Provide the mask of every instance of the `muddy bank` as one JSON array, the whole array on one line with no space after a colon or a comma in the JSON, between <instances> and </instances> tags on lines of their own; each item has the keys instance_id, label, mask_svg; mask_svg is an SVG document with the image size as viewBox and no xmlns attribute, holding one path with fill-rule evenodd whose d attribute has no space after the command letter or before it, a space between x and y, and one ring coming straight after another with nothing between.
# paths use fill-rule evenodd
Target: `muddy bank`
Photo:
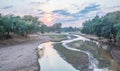
<instances>
[{"instance_id":1,"label":"muddy bank","mask_svg":"<svg viewBox=\"0 0 120 71\"><path fill-rule=\"evenodd\" d=\"M99 63L98 66L100 68L104 68L109 66L109 62L103 57L100 56L99 53L97 44L91 41L86 41L78 40L80 41L75 41L68 44L70 46L76 48L80 50L82 50L92 53L93 57L97 59Z\"/></svg>"},{"instance_id":2,"label":"muddy bank","mask_svg":"<svg viewBox=\"0 0 120 71\"><path fill-rule=\"evenodd\" d=\"M85 54L84 53L75 51L69 50L63 47L61 43L56 43L58 44L54 44L54 47L58 52L61 56L62 57L69 63L74 67L79 70L85 71L88 70L88 62L89 64L88 56Z\"/></svg>"},{"instance_id":3,"label":"muddy bank","mask_svg":"<svg viewBox=\"0 0 120 71\"><path fill-rule=\"evenodd\" d=\"M103 48L99 49L99 52L101 52L101 49L102 49L102 51L104 51L105 54L101 55L102 56L106 58L106 56L103 56L107 54L108 56L107 60L111 62L110 63L112 67L110 68L117 69L119 71L120 70L120 67L119 67L120 66L120 56L119 55L120 55L120 48L119 47L120 47L120 45L118 44L119 42L116 43L110 43L110 42L109 43L108 40L103 38L100 41L98 37L93 35L84 35L84 34L78 34L87 38L88 38L95 41L94 41L101 42L102 45L101 46ZM106 46L103 45L107 45L107 49L106 49ZM104 49L104 50L103 49ZM101 54L101 53L100 54Z\"/></svg>"},{"instance_id":4,"label":"muddy bank","mask_svg":"<svg viewBox=\"0 0 120 71\"><path fill-rule=\"evenodd\" d=\"M116 61L119 63L120 63L120 48L114 48L111 50L111 54L112 56L115 60Z\"/></svg>"},{"instance_id":5,"label":"muddy bank","mask_svg":"<svg viewBox=\"0 0 120 71\"><path fill-rule=\"evenodd\" d=\"M116 47L120 47L119 43L120 45L120 42L118 41L114 43L112 40L110 43L109 39L107 39L102 37L100 38L94 35L81 34L77 34L79 35L90 39L91 40L97 41L105 44L111 45Z\"/></svg>"},{"instance_id":6,"label":"muddy bank","mask_svg":"<svg viewBox=\"0 0 120 71\"><path fill-rule=\"evenodd\" d=\"M117 63L117 67L118 71L120 71L120 48L114 48L111 50L111 54L113 58Z\"/></svg>"},{"instance_id":7,"label":"muddy bank","mask_svg":"<svg viewBox=\"0 0 120 71\"><path fill-rule=\"evenodd\" d=\"M91 52L92 54L97 55L98 53L97 48L99 47L93 42L89 41L85 41L79 40L80 41L75 41L68 44L69 46L74 47L78 49Z\"/></svg>"},{"instance_id":8,"label":"muddy bank","mask_svg":"<svg viewBox=\"0 0 120 71\"><path fill-rule=\"evenodd\" d=\"M43 37L36 36L38 37L33 39L33 37L31 41L30 39L29 42L24 42L26 43L19 44L8 46L3 46L3 48L0 48L0 71L37 71L39 70L38 57L36 51L37 51L36 49L39 44L50 40L50 38L46 36L41 36Z\"/></svg>"}]
</instances>

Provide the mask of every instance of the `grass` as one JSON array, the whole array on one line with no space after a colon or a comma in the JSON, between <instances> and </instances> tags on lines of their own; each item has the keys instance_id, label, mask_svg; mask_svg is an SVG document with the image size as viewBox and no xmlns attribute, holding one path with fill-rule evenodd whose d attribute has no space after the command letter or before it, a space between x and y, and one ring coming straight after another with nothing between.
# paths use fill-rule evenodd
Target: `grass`
<instances>
[{"instance_id":1,"label":"grass","mask_svg":"<svg viewBox=\"0 0 120 71\"><path fill-rule=\"evenodd\" d=\"M88 41L83 42L82 40L77 40L79 41L75 41L68 44L69 45L78 49L91 52L93 54L97 54L98 53L97 49L97 45L95 43Z\"/></svg>"},{"instance_id":2,"label":"grass","mask_svg":"<svg viewBox=\"0 0 120 71\"><path fill-rule=\"evenodd\" d=\"M78 49L80 48L80 47L83 43L83 41L81 40L77 41L76 41L69 43L71 44L67 44Z\"/></svg>"},{"instance_id":3,"label":"grass","mask_svg":"<svg viewBox=\"0 0 120 71\"><path fill-rule=\"evenodd\" d=\"M82 70L84 70L88 68L88 62L89 64L88 56L85 54L81 52L69 50L63 47L61 43L56 43L58 44L54 44L54 47L63 58L73 66L77 69Z\"/></svg>"},{"instance_id":4,"label":"grass","mask_svg":"<svg viewBox=\"0 0 120 71\"><path fill-rule=\"evenodd\" d=\"M109 62L107 61L105 57L103 57L100 55L99 55L98 51L98 47L94 42L88 41L83 42L82 40L78 40L80 41L75 41L68 44L69 45L76 48L81 50L88 51L93 54L94 58L96 58L99 62L99 63L98 67L103 68L104 67L108 67L109 66Z\"/></svg>"},{"instance_id":5,"label":"grass","mask_svg":"<svg viewBox=\"0 0 120 71\"><path fill-rule=\"evenodd\" d=\"M63 40L67 40L67 35L61 34L49 34L48 36L53 39L50 41L55 42L59 42Z\"/></svg>"}]
</instances>

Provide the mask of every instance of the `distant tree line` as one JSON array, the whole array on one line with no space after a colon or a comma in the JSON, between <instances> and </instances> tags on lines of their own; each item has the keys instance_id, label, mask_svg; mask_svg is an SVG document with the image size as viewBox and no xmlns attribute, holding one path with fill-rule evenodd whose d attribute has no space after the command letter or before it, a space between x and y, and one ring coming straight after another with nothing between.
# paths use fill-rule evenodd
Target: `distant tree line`
<instances>
[{"instance_id":1,"label":"distant tree line","mask_svg":"<svg viewBox=\"0 0 120 71\"><path fill-rule=\"evenodd\" d=\"M80 31L80 28L74 27L63 27L61 30L61 31L66 32L75 32Z\"/></svg>"},{"instance_id":2,"label":"distant tree line","mask_svg":"<svg viewBox=\"0 0 120 71\"><path fill-rule=\"evenodd\" d=\"M47 26L43 24L42 23L42 27L39 29L41 29L40 32L42 33L49 32L47 33L51 32L55 32L57 33L64 32L73 32L80 31L80 28L74 27L62 27L62 24L60 23L55 23L55 24L51 26Z\"/></svg>"},{"instance_id":3,"label":"distant tree line","mask_svg":"<svg viewBox=\"0 0 120 71\"><path fill-rule=\"evenodd\" d=\"M47 32L55 32L60 33L61 32L61 28L62 24L60 23L56 23L52 26L49 26L49 27L43 24L45 23L42 23L44 22L38 21L38 17L34 17L29 15L22 16L24 17L9 15L1 15L0 13L0 39L5 39L12 38L12 34L13 35L28 36L26 35L31 34L38 32L44 33Z\"/></svg>"},{"instance_id":4,"label":"distant tree line","mask_svg":"<svg viewBox=\"0 0 120 71\"><path fill-rule=\"evenodd\" d=\"M18 35L25 36L28 34L37 32L37 31L39 27L38 25L41 23L39 22L37 17L29 16L25 16L21 18L20 16L6 15L4 16L0 14L0 38L4 38L4 36L7 40L7 38L11 38L11 34L13 34L14 36L14 34Z\"/></svg>"},{"instance_id":5,"label":"distant tree line","mask_svg":"<svg viewBox=\"0 0 120 71\"><path fill-rule=\"evenodd\" d=\"M60 23L55 23L55 24L51 26L47 26L42 22L38 20L38 17L34 17L30 15L26 15L22 17L18 16L8 15L1 15L0 13L0 39L4 39L13 38L11 37L15 35L22 36L28 36L26 35L36 33L38 32L43 33L48 32L46 33L53 32L59 33L62 32L71 32L79 30L78 28L66 27L62 28L62 24Z\"/></svg>"},{"instance_id":6,"label":"distant tree line","mask_svg":"<svg viewBox=\"0 0 120 71\"><path fill-rule=\"evenodd\" d=\"M120 11L116 11L116 12L109 13L102 17L97 16L91 20L88 20L83 23L83 28L81 30L82 33L89 34L93 34L98 36L99 37L104 37L110 39L111 42L112 38L115 43L117 41L115 40L120 41Z\"/></svg>"},{"instance_id":7,"label":"distant tree line","mask_svg":"<svg viewBox=\"0 0 120 71\"><path fill-rule=\"evenodd\" d=\"M40 28L40 32L43 33L48 32L46 33L53 32L60 33L61 31L62 24L60 23L55 23L55 24L51 26L47 26L44 24L42 24Z\"/></svg>"}]
</instances>

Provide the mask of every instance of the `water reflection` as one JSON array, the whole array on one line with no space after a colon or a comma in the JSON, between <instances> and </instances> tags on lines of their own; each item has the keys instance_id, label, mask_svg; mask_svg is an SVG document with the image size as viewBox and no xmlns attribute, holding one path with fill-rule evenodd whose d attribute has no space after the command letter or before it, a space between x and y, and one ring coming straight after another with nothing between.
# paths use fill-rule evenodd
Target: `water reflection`
<instances>
[{"instance_id":1,"label":"water reflection","mask_svg":"<svg viewBox=\"0 0 120 71\"><path fill-rule=\"evenodd\" d=\"M78 71L74 68L60 57L58 53L53 49L52 42L45 42L47 43L40 44L38 48L40 51L39 50L40 54L42 49L43 55L39 60L40 65L41 69L40 71Z\"/></svg>"}]
</instances>

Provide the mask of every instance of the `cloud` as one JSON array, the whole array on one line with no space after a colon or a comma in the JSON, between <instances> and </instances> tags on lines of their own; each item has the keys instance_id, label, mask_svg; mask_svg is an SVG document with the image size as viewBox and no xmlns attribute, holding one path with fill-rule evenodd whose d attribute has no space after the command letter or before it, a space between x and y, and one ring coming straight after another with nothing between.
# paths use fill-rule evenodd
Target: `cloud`
<instances>
[{"instance_id":1,"label":"cloud","mask_svg":"<svg viewBox=\"0 0 120 71\"><path fill-rule=\"evenodd\" d=\"M66 10L61 10L63 9L59 10L55 10L51 12L56 13L63 15L70 16L73 14L71 14Z\"/></svg>"},{"instance_id":2,"label":"cloud","mask_svg":"<svg viewBox=\"0 0 120 71\"><path fill-rule=\"evenodd\" d=\"M36 10L38 11L37 15L41 15L46 13L45 12L41 10Z\"/></svg>"},{"instance_id":3,"label":"cloud","mask_svg":"<svg viewBox=\"0 0 120 71\"><path fill-rule=\"evenodd\" d=\"M113 1L107 0L58 0L60 1L56 0L10 0L4 1L6 0L0 0L0 13L4 14L8 14L10 13L16 15L30 15L37 16L41 19L45 17L43 16L48 13L51 14L52 18L54 18L53 24L54 23L59 22L64 23L66 23L62 25L68 26L73 24L75 26L81 26L80 24L84 21L88 19L92 19L96 14L102 16L104 16L106 13L116 11L120 11L120 1L118 0L111 0Z\"/></svg>"},{"instance_id":4,"label":"cloud","mask_svg":"<svg viewBox=\"0 0 120 71\"><path fill-rule=\"evenodd\" d=\"M41 4L46 4L43 2L30 2L30 4L36 4L34 5Z\"/></svg>"},{"instance_id":5,"label":"cloud","mask_svg":"<svg viewBox=\"0 0 120 71\"><path fill-rule=\"evenodd\" d=\"M77 17L78 15L78 13L71 13L66 10L60 9L62 10L55 10L51 12L53 13L65 16Z\"/></svg>"},{"instance_id":6,"label":"cloud","mask_svg":"<svg viewBox=\"0 0 120 71\"><path fill-rule=\"evenodd\" d=\"M61 15L69 16L73 16L75 18L84 17L85 15L86 14L87 14L94 11L100 10L100 5L96 4L91 4L87 6L83 9L81 10L79 10L79 11L75 13L71 13L66 10L60 9L62 10L55 10L51 12L56 13L57 13Z\"/></svg>"},{"instance_id":7,"label":"cloud","mask_svg":"<svg viewBox=\"0 0 120 71\"><path fill-rule=\"evenodd\" d=\"M38 1L40 0L36 1L38 0L34 1L31 1L30 4L36 5L40 5L41 4L42 5L47 3L52 0L44 0Z\"/></svg>"},{"instance_id":8,"label":"cloud","mask_svg":"<svg viewBox=\"0 0 120 71\"><path fill-rule=\"evenodd\" d=\"M82 22L86 20L84 19L89 19L93 18L96 14L96 11L100 9L99 7L100 6L96 4L92 4L88 6L86 6L83 10L79 10L81 11L75 13L71 13L66 10L60 9L62 10L56 10L52 11L53 14L57 14L58 18L54 21L56 22L60 22L64 24L63 25L64 27L68 26L72 26L73 24L73 27L78 26L76 27L81 27L82 26ZM93 11L94 15L93 14L89 16L89 13L90 15ZM82 12L85 11L87 12Z\"/></svg>"},{"instance_id":9,"label":"cloud","mask_svg":"<svg viewBox=\"0 0 120 71\"><path fill-rule=\"evenodd\" d=\"M59 17L57 21L59 21L60 23L60 21L64 23L68 22L72 22L83 19L88 18L90 18L86 16L86 14L80 12L82 11L80 11L76 13L71 13L66 10L56 10L51 13L57 14L58 18ZM92 10L91 9L91 11L92 11ZM88 13L89 13L89 12L88 11Z\"/></svg>"},{"instance_id":10,"label":"cloud","mask_svg":"<svg viewBox=\"0 0 120 71\"><path fill-rule=\"evenodd\" d=\"M5 6L0 9L10 9L14 7L11 5L7 6Z\"/></svg>"},{"instance_id":11,"label":"cloud","mask_svg":"<svg viewBox=\"0 0 120 71\"><path fill-rule=\"evenodd\" d=\"M86 7L82 10L81 9L80 13L85 14L90 13L92 11L100 10L100 5L96 4L92 4Z\"/></svg>"},{"instance_id":12,"label":"cloud","mask_svg":"<svg viewBox=\"0 0 120 71\"><path fill-rule=\"evenodd\" d=\"M55 20L57 23L57 21L62 23L71 22L69 21L74 21L79 20L73 16L76 14L72 14L70 13L66 10L56 10L51 13L55 14L53 15L56 16Z\"/></svg>"}]
</instances>

